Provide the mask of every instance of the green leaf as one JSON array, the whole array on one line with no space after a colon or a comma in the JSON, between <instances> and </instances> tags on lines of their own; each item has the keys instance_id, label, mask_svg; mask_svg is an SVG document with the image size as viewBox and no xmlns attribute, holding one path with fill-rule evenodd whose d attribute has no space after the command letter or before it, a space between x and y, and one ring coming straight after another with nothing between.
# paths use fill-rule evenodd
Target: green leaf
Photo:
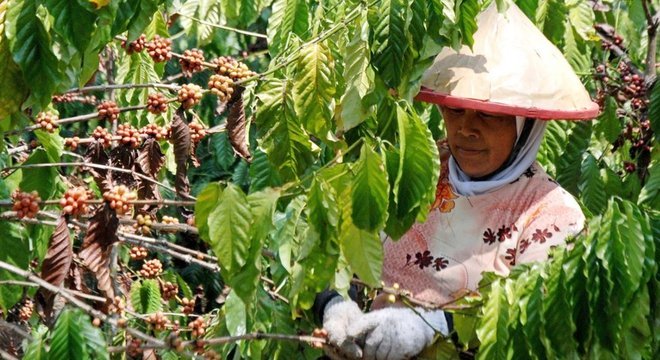
<instances>
[{"instance_id":1,"label":"green leaf","mask_svg":"<svg viewBox=\"0 0 660 360\"><path fill-rule=\"evenodd\" d=\"M48 360L47 343L47 334L49 329L43 324L39 324L39 326L34 328L31 333L32 339L28 342L23 359L28 360Z\"/></svg>"},{"instance_id":2,"label":"green leaf","mask_svg":"<svg viewBox=\"0 0 660 360\"><path fill-rule=\"evenodd\" d=\"M381 276L383 257L382 245L378 234L371 231L362 230L353 224L352 215L351 188L347 187L343 192L341 196L342 210L340 230L340 242L341 252L345 257L354 273L363 281L371 286L378 286Z\"/></svg>"},{"instance_id":3,"label":"green leaf","mask_svg":"<svg viewBox=\"0 0 660 360\"><path fill-rule=\"evenodd\" d=\"M568 124L563 124L566 122L556 121L549 121L539 150L537 158L539 162L546 170L548 174L554 178L557 176L556 164L558 163L558 159L563 155L566 145Z\"/></svg>"},{"instance_id":4,"label":"green leaf","mask_svg":"<svg viewBox=\"0 0 660 360\"><path fill-rule=\"evenodd\" d=\"M246 307L242 300L237 295L234 291L231 291L227 297L224 307L226 325L230 335L237 336L245 334L247 327L247 318Z\"/></svg>"},{"instance_id":5,"label":"green leaf","mask_svg":"<svg viewBox=\"0 0 660 360\"><path fill-rule=\"evenodd\" d=\"M438 180L440 168L440 161L437 147L430 131L415 112L399 103L396 108L400 141L400 149L399 170L394 185L393 190L396 197L397 217L403 218L411 213L418 213L422 209L426 209L435 196L435 188Z\"/></svg>"},{"instance_id":6,"label":"green leaf","mask_svg":"<svg viewBox=\"0 0 660 360\"><path fill-rule=\"evenodd\" d=\"M270 186L277 186L281 184L277 171L270 163L267 156L263 151L256 149L254 152L254 156L249 169L250 181L250 191L258 191Z\"/></svg>"},{"instance_id":7,"label":"green leaf","mask_svg":"<svg viewBox=\"0 0 660 360\"><path fill-rule=\"evenodd\" d=\"M101 329L98 327L94 326L87 315L80 313L78 318L80 323L82 326L82 332L84 336L85 353L89 354L89 359L109 359L110 357L108 351L108 344Z\"/></svg>"},{"instance_id":8,"label":"green leaf","mask_svg":"<svg viewBox=\"0 0 660 360\"><path fill-rule=\"evenodd\" d=\"M506 300L506 295L504 291L504 281L498 280L491 283L488 298L483 308L483 315L479 326L477 330L477 335L481 343L477 357L479 359L502 359L506 358L506 345L509 336L507 325L509 318L508 304Z\"/></svg>"},{"instance_id":9,"label":"green leaf","mask_svg":"<svg viewBox=\"0 0 660 360\"><path fill-rule=\"evenodd\" d=\"M582 162L579 186L580 193L580 197L585 206L594 214L600 214L605 208L607 204L607 195L605 192L605 183L601 177L597 161L591 154L587 154Z\"/></svg>"},{"instance_id":10,"label":"green leaf","mask_svg":"<svg viewBox=\"0 0 660 360\"><path fill-rule=\"evenodd\" d=\"M66 309L60 313L53 329L50 346L49 355L49 359L55 360L66 359L87 359L88 355L85 350L85 334L83 334L83 328L82 321L89 321L89 318L79 310Z\"/></svg>"},{"instance_id":11,"label":"green leaf","mask_svg":"<svg viewBox=\"0 0 660 360\"><path fill-rule=\"evenodd\" d=\"M326 181L319 177L314 179L310 187L308 195L307 214L309 223L319 236L320 242L319 247L327 253L334 255L338 254L338 245L336 241L338 236L339 211L336 192Z\"/></svg>"},{"instance_id":12,"label":"green leaf","mask_svg":"<svg viewBox=\"0 0 660 360\"><path fill-rule=\"evenodd\" d=\"M245 195L240 188L233 184L228 184L220 196L219 201L215 209L210 213L208 221L210 244L223 270L231 276L244 265L249 254L250 242L250 224L252 220L252 215Z\"/></svg>"},{"instance_id":13,"label":"green leaf","mask_svg":"<svg viewBox=\"0 0 660 360\"><path fill-rule=\"evenodd\" d=\"M219 183L210 183L197 195L197 199L195 205L195 221L201 238L206 241L210 241L209 233L208 220L210 214L216 206L218 202L223 189Z\"/></svg>"},{"instance_id":14,"label":"green leaf","mask_svg":"<svg viewBox=\"0 0 660 360\"><path fill-rule=\"evenodd\" d=\"M0 220L0 248L4 249L0 253L0 261L8 263L22 269L27 269L29 264L31 254L29 246L29 239L20 225L16 223ZM22 290L20 286L6 285L0 286L0 307L5 313L22 298ZM0 270L0 280L19 280L22 278L5 270Z\"/></svg>"},{"instance_id":15,"label":"green leaf","mask_svg":"<svg viewBox=\"0 0 660 360\"><path fill-rule=\"evenodd\" d=\"M36 168L28 168L22 169L23 176L19 186L22 191L29 192L36 190L43 200L50 199L51 195L56 191L57 175L56 167L38 167ZM46 152L42 149L36 149L24 164L46 164L51 162Z\"/></svg>"},{"instance_id":16,"label":"green leaf","mask_svg":"<svg viewBox=\"0 0 660 360\"><path fill-rule=\"evenodd\" d=\"M306 0L275 0L272 6L272 12L268 22L268 30L267 28L269 51L272 57L279 55L285 48L290 34L295 34L302 37L309 29L309 17L310 12Z\"/></svg>"},{"instance_id":17,"label":"green leaf","mask_svg":"<svg viewBox=\"0 0 660 360\"><path fill-rule=\"evenodd\" d=\"M605 105L603 111L594 125L594 130L606 140L611 143L615 141L623 128L623 123L616 115L616 111L617 107L616 102L613 97L608 96L605 100Z\"/></svg>"},{"instance_id":18,"label":"green leaf","mask_svg":"<svg viewBox=\"0 0 660 360\"><path fill-rule=\"evenodd\" d=\"M159 14L154 15L158 9L159 0L138 0L139 4L139 8L131 20L128 26L128 41L132 41L136 39L143 33L145 29L151 22L154 16L162 16Z\"/></svg>"},{"instance_id":19,"label":"green leaf","mask_svg":"<svg viewBox=\"0 0 660 360\"><path fill-rule=\"evenodd\" d=\"M660 134L660 82L656 81L654 85L650 91L649 97L650 101L648 109L648 118L651 123L651 127L655 134Z\"/></svg>"},{"instance_id":20,"label":"green leaf","mask_svg":"<svg viewBox=\"0 0 660 360\"><path fill-rule=\"evenodd\" d=\"M346 83L346 89L344 94L341 99L341 125L337 126L346 131L351 129L363 122L369 114L369 110L362 104L362 100L372 87L373 77L373 71L369 66L370 55L368 44L369 27L366 19L366 10L355 22L349 33L350 42L346 46L344 58L344 71L343 76Z\"/></svg>"},{"instance_id":21,"label":"green leaf","mask_svg":"<svg viewBox=\"0 0 660 360\"><path fill-rule=\"evenodd\" d=\"M8 2L4 1L0 3L0 121L4 119L13 113L18 111L22 102L28 95L25 81L23 79L21 71L18 65L14 61L10 49L10 43L8 37L5 36L5 26Z\"/></svg>"},{"instance_id":22,"label":"green leaf","mask_svg":"<svg viewBox=\"0 0 660 360\"><path fill-rule=\"evenodd\" d=\"M592 124L586 121L577 123L572 129L568 136L567 143L562 154L557 163L557 170L556 179L564 189L577 196L581 169L582 156L588 147L591 134Z\"/></svg>"},{"instance_id":23,"label":"green leaf","mask_svg":"<svg viewBox=\"0 0 660 360\"><path fill-rule=\"evenodd\" d=\"M403 0L384 0L380 2L380 6L369 15L369 23L372 31L371 42L372 64L379 75L389 88L395 88L400 84L404 69L402 64L406 63L406 57L408 53L409 42L407 36L408 17L409 9L407 2Z\"/></svg>"},{"instance_id":24,"label":"green leaf","mask_svg":"<svg viewBox=\"0 0 660 360\"><path fill-rule=\"evenodd\" d=\"M51 133L39 129L34 132L37 138L39 143L43 146L50 162L58 162L61 160L63 148L63 139L59 134L55 133Z\"/></svg>"},{"instance_id":25,"label":"green leaf","mask_svg":"<svg viewBox=\"0 0 660 360\"><path fill-rule=\"evenodd\" d=\"M595 20L595 16L593 6L587 2L583 1L575 1L575 5L569 7L568 16L569 21L573 26L576 32L580 37L580 41L588 41L590 36L594 33L593 27Z\"/></svg>"},{"instance_id":26,"label":"green leaf","mask_svg":"<svg viewBox=\"0 0 660 360\"><path fill-rule=\"evenodd\" d=\"M10 47L14 60L22 70L25 81L30 87L32 95L41 106L48 104L59 83L62 79L57 58L53 52L53 46L49 35L43 24L37 16L37 2L13 0L9 2L5 23L5 35L9 41Z\"/></svg>"},{"instance_id":27,"label":"green leaf","mask_svg":"<svg viewBox=\"0 0 660 360\"><path fill-rule=\"evenodd\" d=\"M352 216L353 222L358 228L369 231L376 231L381 229L387 218L389 187L386 170L381 156L374 151L369 144L364 144L361 151L360 158L355 169L355 175L352 188Z\"/></svg>"},{"instance_id":28,"label":"green leaf","mask_svg":"<svg viewBox=\"0 0 660 360\"><path fill-rule=\"evenodd\" d=\"M567 290L566 285L567 280L564 272L562 269L562 257L554 260L549 267L547 276L544 280L547 293L543 303L543 314L545 335L548 341L546 349L549 354L555 354L551 357L566 359L577 359L575 340L572 335L576 330L576 324L574 324L571 317L566 315L566 310L571 308L566 295Z\"/></svg>"},{"instance_id":29,"label":"green leaf","mask_svg":"<svg viewBox=\"0 0 660 360\"><path fill-rule=\"evenodd\" d=\"M215 134L211 137L210 143L212 147L215 161L220 167L222 170L229 171L231 167L234 163L236 159L233 149L229 141L229 138L226 132Z\"/></svg>"},{"instance_id":30,"label":"green leaf","mask_svg":"<svg viewBox=\"0 0 660 360\"><path fill-rule=\"evenodd\" d=\"M78 51L83 52L86 48L91 38L91 35L94 29L94 24L96 20L96 15L88 10L77 1L65 0L46 0L45 4L51 14L54 18L54 30L62 36L66 40L74 45Z\"/></svg>"},{"instance_id":31,"label":"green leaf","mask_svg":"<svg viewBox=\"0 0 660 360\"><path fill-rule=\"evenodd\" d=\"M157 73L152 60L145 51L120 57L117 72L117 83L124 83L141 84L152 83L156 83L160 82L160 78ZM121 92L121 98L124 104L144 104L147 102L149 91L148 89L140 89L132 88Z\"/></svg>"},{"instance_id":32,"label":"green leaf","mask_svg":"<svg viewBox=\"0 0 660 360\"><path fill-rule=\"evenodd\" d=\"M478 0L462 0L458 6L457 19L457 24L461 31L462 39L465 44L471 47L474 41L472 36L477 29L476 18L481 9Z\"/></svg>"},{"instance_id":33,"label":"green leaf","mask_svg":"<svg viewBox=\"0 0 660 360\"><path fill-rule=\"evenodd\" d=\"M157 281L152 279L146 279L141 282L135 281L131 287L130 294L131 304L136 311L141 314L151 314L162 310L160 286Z\"/></svg>"},{"instance_id":34,"label":"green leaf","mask_svg":"<svg viewBox=\"0 0 660 360\"><path fill-rule=\"evenodd\" d=\"M298 60L294 81L295 110L299 118L303 120L304 128L310 133L321 139L334 140L331 121L332 117L331 105L335 91L334 80L334 67L332 58L327 46L322 43L314 43L302 48Z\"/></svg>"},{"instance_id":35,"label":"green leaf","mask_svg":"<svg viewBox=\"0 0 660 360\"><path fill-rule=\"evenodd\" d=\"M308 136L302 128L293 107L293 100L291 94L291 83L286 80L272 79L264 84L258 96L259 102L256 117L256 121L259 131L259 142L262 149L268 156L274 168L278 169L283 181L295 180L313 161L313 155L311 149L311 143Z\"/></svg>"},{"instance_id":36,"label":"green leaf","mask_svg":"<svg viewBox=\"0 0 660 360\"><path fill-rule=\"evenodd\" d=\"M641 190L638 200L638 204L647 206L652 209L660 209L660 163L656 163L655 165L649 168L649 176L644 186Z\"/></svg>"},{"instance_id":37,"label":"green leaf","mask_svg":"<svg viewBox=\"0 0 660 360\"><path fill-rule=\"evenodd\" d=\"M566 26L566 33L564 37L564 42L563 53L573 70L579 73L584 73L590 71L591 65L590 49L584 41L581 41L577 35L575 27L570 26Z\"/></svg>"},{"instance_id":38,"label":"green leaf","mask_svg":"<svg viewBox=\"0 0 660 360\"><path fill-rule=\"evenodd\" d=\"M196 40L197 46L202 46L210 43L218 30L214 27L207 24L219 24L221 21L221 2L210 0L191 0L186 2L180 7L179 11L182 15L179 20L188 37ZM205 23L192 19L191 17L204 21Z\"/></svg>"}]
</instances>

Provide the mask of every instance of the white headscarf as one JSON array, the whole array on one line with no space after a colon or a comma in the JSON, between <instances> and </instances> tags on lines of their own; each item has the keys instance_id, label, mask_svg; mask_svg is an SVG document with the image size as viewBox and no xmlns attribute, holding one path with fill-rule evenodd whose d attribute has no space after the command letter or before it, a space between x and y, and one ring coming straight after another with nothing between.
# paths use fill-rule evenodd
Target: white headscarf
<instances>
[{"instance_id":1,"label":"white headscarf","mask_svg":"<svg viewBox=\"0 0 660 360\"><path fill-rule=\"evenodd\" d=\"M453 156L450 156L449 163L449 180L457 193L464 196L472 196L487 193L498 189L503 186L512 182L518 178L533 164L536 159L537 153L541 143L546 126L546 121L535 120L532 129L524 144L511 163L505 168L487 180L473 180L461 170ZM517 139L519 139L525 122L525 117L516 116Z\"/></svg>"}]
</instances>

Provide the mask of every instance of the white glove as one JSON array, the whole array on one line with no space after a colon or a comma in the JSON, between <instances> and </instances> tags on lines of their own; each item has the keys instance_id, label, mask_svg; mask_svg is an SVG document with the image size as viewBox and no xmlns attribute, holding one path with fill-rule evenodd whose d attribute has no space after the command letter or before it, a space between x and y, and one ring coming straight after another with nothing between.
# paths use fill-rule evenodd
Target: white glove
<instances>
[{"instance_id":1,"label":"white glove","mask_svg":"<svg viewBox=\"0 0 660 360\"><path fill-rule=\"evenodd\" d=\"M327 333L327 340L330 345L329 347L325 347L326 353L331 359L362 359L362 349L352 339L347 337L347 330L350 324L358 320L364 315L355 302L344 300L342 297L338 296L328 302L324 308L323 323L323 328Z\"/></svg>"},{"instance_id":2,"label":"white glove","mask_svg":"<svg viewBox=\"0 0 660 360\"><path fill-rule=\"evenodd\" d=\"M348 339L352 339L358 344L363 344L363 359L370 360L398 360L412 358L433 342L436 331L448 335L448 327L444 313L440 310L427 311L422 308L402 308L385 308L365 314L349 326L347 333Z\"/></svg>"}]
</instances>

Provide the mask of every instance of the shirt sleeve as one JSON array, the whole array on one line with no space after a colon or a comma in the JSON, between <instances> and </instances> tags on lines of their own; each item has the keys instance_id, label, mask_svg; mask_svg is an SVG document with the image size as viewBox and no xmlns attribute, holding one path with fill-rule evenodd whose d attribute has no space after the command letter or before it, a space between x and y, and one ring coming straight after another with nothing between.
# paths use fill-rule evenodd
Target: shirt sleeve
<instances>
[{"instance_id":1,"label":"shirt sleeve","mask_svg":"<svg viewBox=\"0 0 660 360\"><path fill-rule=\"evenodd\" d=\"M562 188L557 188L542 199L534 209L528 213L523 223L523 229L517 245L516 258L516 263L525 263L546 260L550 251L553 247L565 244L568 238L576 235L583 229L585 220L584 214L573 197Z\"/></svg>"}]
</instances>

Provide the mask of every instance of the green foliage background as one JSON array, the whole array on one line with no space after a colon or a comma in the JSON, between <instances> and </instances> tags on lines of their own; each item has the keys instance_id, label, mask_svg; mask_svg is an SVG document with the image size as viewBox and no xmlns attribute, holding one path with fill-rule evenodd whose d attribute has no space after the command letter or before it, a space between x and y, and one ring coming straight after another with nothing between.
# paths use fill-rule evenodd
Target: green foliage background
<instances>
[{"instance_id":1,"label":"green foliage background","mask_svg":"<svg viewBox=\"0 0 660 360\"><path fill-rule=\"evenodd\" d=\"M440 171L435 141L444 135L438 110L414 101L421 75L441 47L470 44L476 27L475 16L484 4L477 0L273 0L212 1L208 0L113 0L98 8L85 0L0 0L0 132L21 129L41 110L57 109L61 117L94 112L88 105L51 105L51 96L87 84L108 83L97 55L115 51L116 84L155 84L179 72L178 65L154 63L145 53L125 54L115 36L126 36L130 42L143 33L173 38L176 53L191 48L204 49L206 57L246 54L244 61L262 76L246 84L245 98L252 163L236 158L225 132L209 136L196 150L202 166L189 171L199 234L219 261L220 276L193 265L184 268L169 264L165 275L178 282L184 293L203 283L209 304L229 285L223 307L208 305L209 338L255 332L294 334L314 328L309 310L316 294L328 286L347 292L353 273L370 286L379 287L382 261L381 230L398 239L415 221L424 221ZM628 142L615 151L611 146L629 123L650 119L653 132L660 129L660 84L648 88L648 112L642 114L609 99L601 116L594 122L550 122L538 160L559 183L578 198L589 218L588 230L572 241L572 250L557 249L548 263L519 266L507 280L487 275L481 298L464 300L473 309L457 315L457 330L464 345L479 343L479 358L657 358L659 294L657 264L660 234L660 155L652 136L648 161L633 156ZM595 11L588 0L518 0L518 5L561 50L594 97L598 87L592 76L595 64L619 62L602 48L592 25L608 23L625 39L630 60L643 71L648 42L642 0L603 0L610 12ZM50 329L34 323L33 340L25 346L26 359L109 357L97 344L123 343L121 331L98 332L80 310L67 309ZM43 259L52 229L0 220L0 259L27 270L31 258ZM8 167L16 162L8 153L10 146L36 136L40 144L26 163L58 162L62 157L63 139L96 127L92 121L64 127L58 135L44 132L3 136L0 163ZM270 358L312 358L320 353L302 344L264 339L213 346L223 357ZM37 190L43 199L59 199L65 188L56 168L20 169L0 181L0 193L5 200L14 189ZM160 289L151 279L133 283L129 300L138 313L146 314L171 307L160 302ZM209 127L224 124L225 116L215 114L215 99L208 96L192 111ZM121 116L136 127L149 123L168 124L173 111L159 117L139 110ZM120 106L144 104L149 90L133 88L114 92ZM24 296L20 286L0 286L0 307L5 313ZM167 150L166 168L158 177L172 184L176 167L171 146ZM212 23L267 34L267 40L216 27ZM437 358L456 356L456 350L439 347ZM202 73L184 81L206 84L208 74ZM625 163L635 163L646 171L626 172ZM276 289L287 301L278 301L266 291ZM2 281L19 278L0 270ZM177 357L171 350L161 350L162 358ZM658 12L660 4L647 2ZM276 285L264 285L263 277Z\"/></svg>"}]
</instances>

